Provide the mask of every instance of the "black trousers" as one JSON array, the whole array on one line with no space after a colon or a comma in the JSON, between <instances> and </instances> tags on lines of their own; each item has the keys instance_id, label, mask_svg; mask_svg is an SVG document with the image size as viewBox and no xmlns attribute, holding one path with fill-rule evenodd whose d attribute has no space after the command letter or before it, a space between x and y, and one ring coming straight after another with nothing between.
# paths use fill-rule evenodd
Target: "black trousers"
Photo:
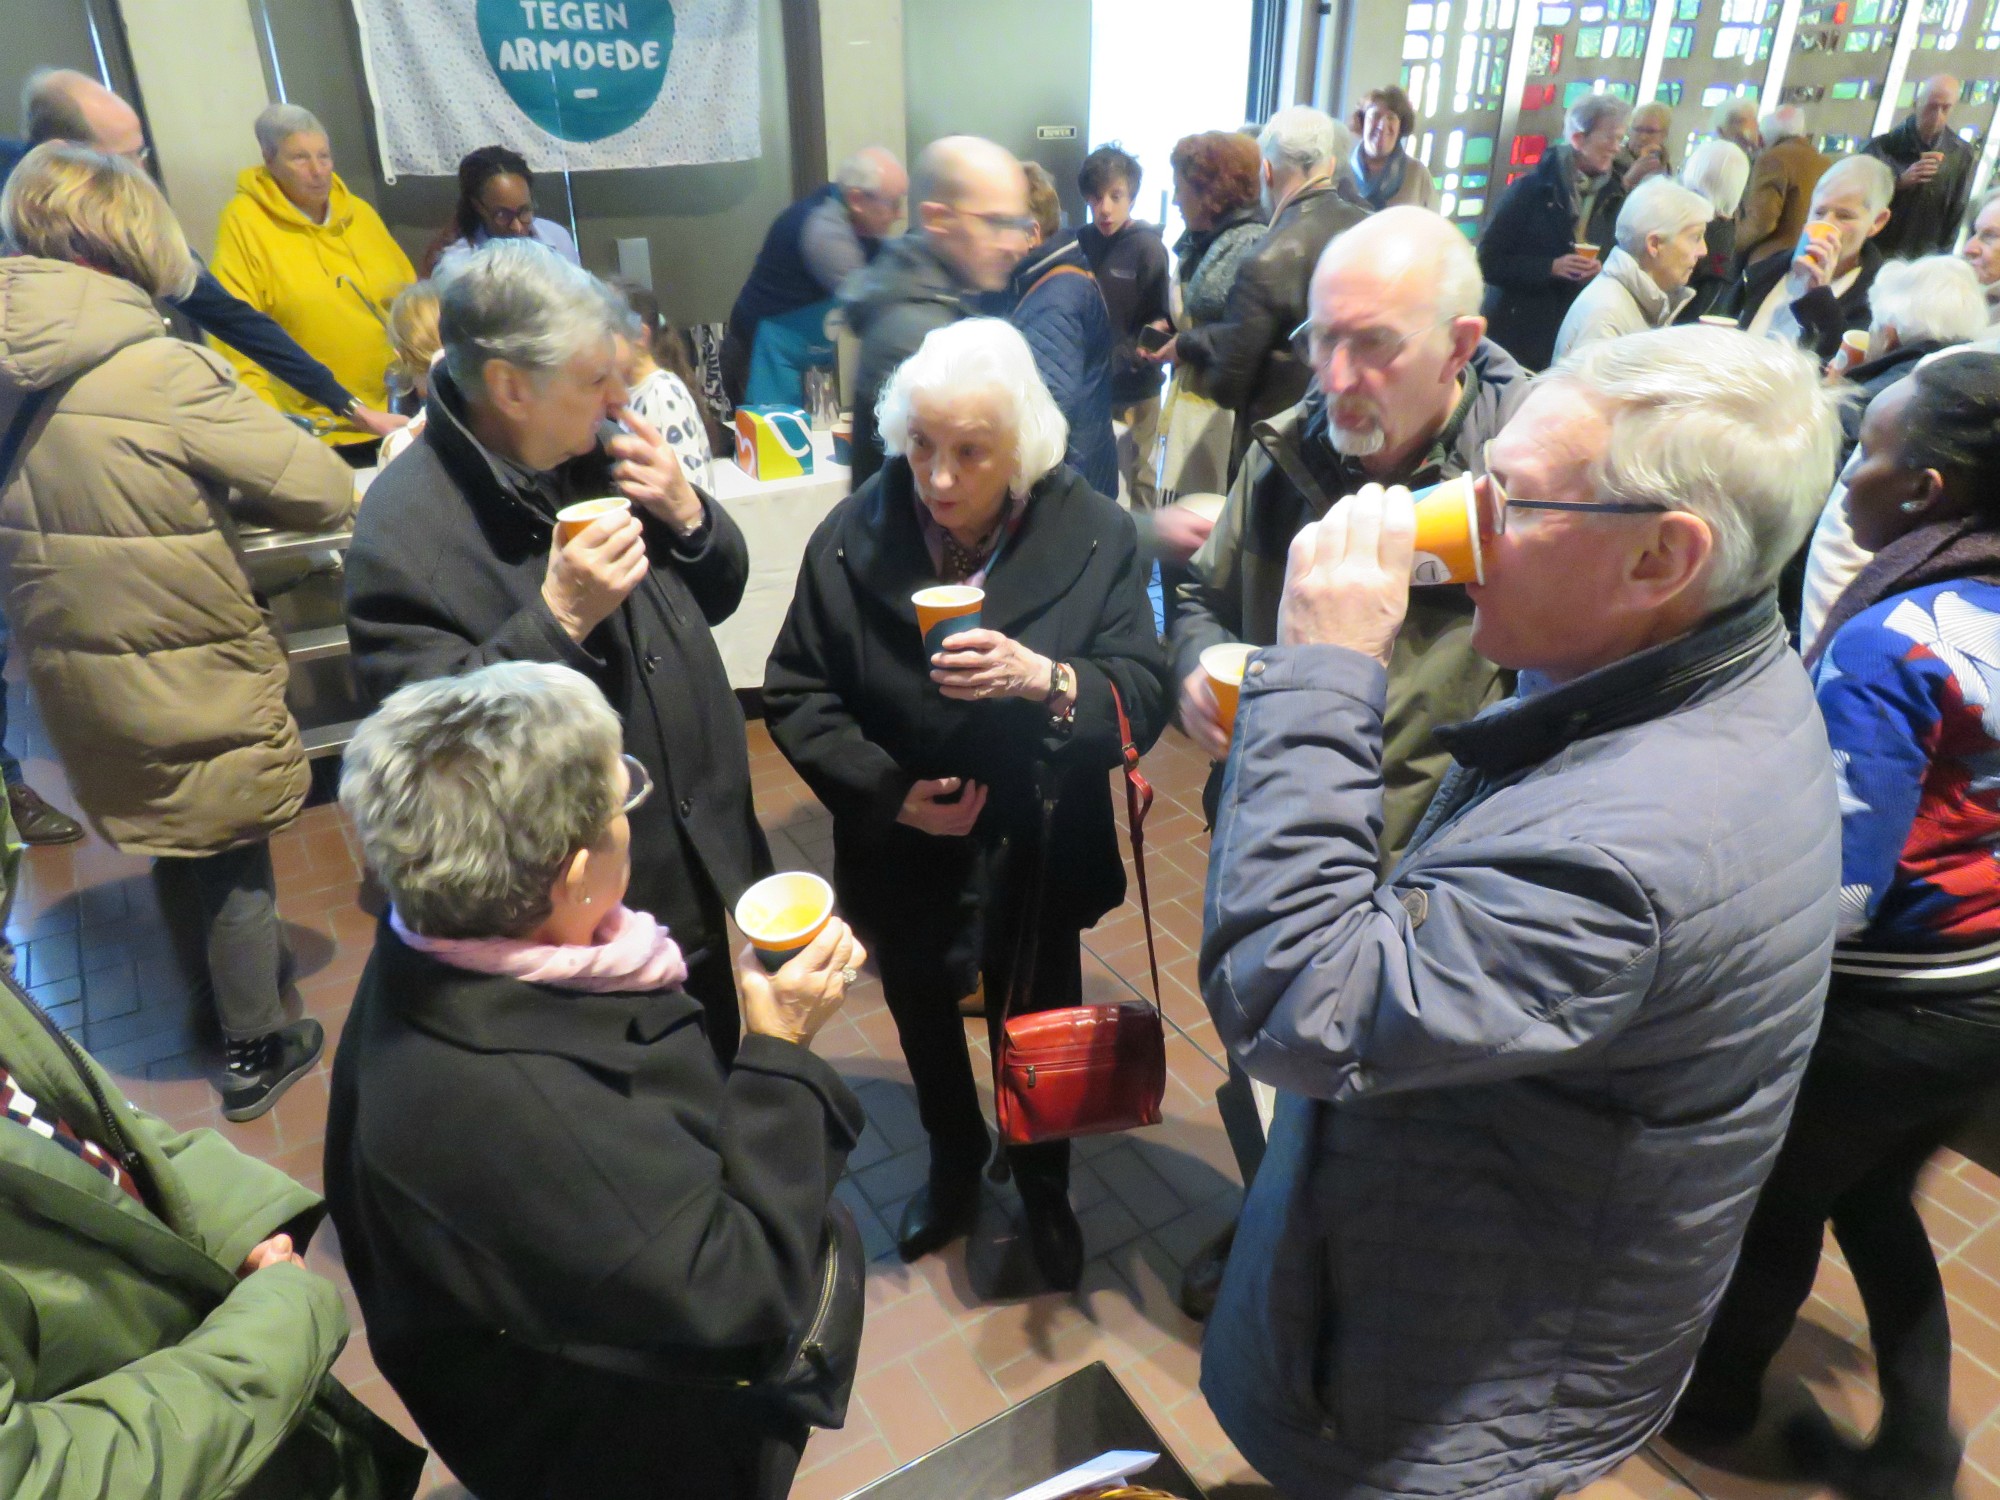
<instances>
[{"instance_id":1,"label":"black trousers","mask_svg":"<svg viewBox=\"0 0 2000 1500\"><path fill-rule=\"evenodd\" d=\"M972 1058L956 1003L969 991L975 965L984 982L989 1036L998 1039L1002 1007L1015 974L1017 942L1031 902L1025 875L1001 850L983 855L957 840L961 847L942 858L909 862L907 884L897 893L878 891L866 902L844 903L877 963L885 996L916 1091L920 1118L930 1141L934 1174L948 1175L975 1170L986 1159L990 1139L977 1094ZM1081 929L1075 923L1043 918L1039 924L1030 997L1016 1013L1076 1005L1082 1002ZM1008 1148L1009 1167L1016 1175L1067 1186L1070 1156L1069 1141Z\"/></svg>"},{"instance_id":2,"label":"black trousers","mask_svg":"<svg viewBox=\"0 0 2000 1500\"><path fill-rule=\"evenodd\" d=\"M1804 1078L1787 1139L1754 1211L1737 1265L1681 1406L1706 1415L1755 1411L1763 1374L1785 1340L1815 1281L1824 1228L1829 1220L1863 1298L1885 1406L1878 1444L1889 1450L1931 1454L1949 1442L1950 1332L1945 1294L1928 1237L1913 1201L1917 1178L1926 1161L1965 1120L2000 1076L2000 1027L1935 1010L1843 997L1839 977Z\"/></svg>"}]
</instances>

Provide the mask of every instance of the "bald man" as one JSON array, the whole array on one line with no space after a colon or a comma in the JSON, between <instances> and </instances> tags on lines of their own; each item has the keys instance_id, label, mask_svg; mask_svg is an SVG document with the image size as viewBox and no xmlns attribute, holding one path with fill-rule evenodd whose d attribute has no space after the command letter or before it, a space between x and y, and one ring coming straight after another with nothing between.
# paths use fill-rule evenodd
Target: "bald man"
<instances>
[{"instance_id":1,"label":"bald man","mask_svg":"<svg viewBox=\"0 0 2000 1500\"><path fill-rule=\"evenodd\" d=\"M884 148L868 146L841 163L835 180L788 207L771 225L750 274L731 311L722 353L722 377L732 402L767 400L767 393L747 393L758 332L768 321L792 319L802 334L819 334L812 317L799 314L828 304L848 278L873 259L903 211L909 180L900 160ZM799 401L799 392L790 392L787 399Z\"/></svg>"},{"instance_id":2,"label":"bald man","mask_svg":"<svg viewBox=\"0 0 2000 1500\"><path fill-rule=\"evenodd\" d=\"M1952 250L1968 207L1977 153L1951 129L1951 116L1961 97L1961 82L1946 74L1927 79L1918 89L1912 113L1893 130L1873 138L1864 150L1885 162L1897 176L1889 224L1876 239L1884 258L1913 258Z\"/></svg>"},{"instance_id":3,"label":"bald man","mask_svg":"<svg viewBox=\"0 0 2000 1500\"><path fill-rule=\"evenodd\" d=\"M875 403L891 372L915 351L929 331L974 314L979 293L1001 291L1030 245L1035 224L1028 212L1027 180L1017 160L995 142L961 135L935 141L919 156L913 176L911 230L886 246L880 256L843 286L840 297L849 325L862 341L853 401L852 484L858 490L884 463L875 427Z\"/></svg>"},{"instance_id":4,"label":"bald man","mask_svg":"<svg viewBox=\"0 0 2000 1500\"><path fill-rule=\"evenodd\" d=\"M1184 730L1219 763L1228 749L1198 657L1205 647L1232 640L1273 645L1288 548L1297 530L1367 483L1421 487L1469 471L1525 393L1525 373L1508 353L1485 337L1480 269L1471 246L1451 223L1430 209L1397 205L1369 217L1333 239L1318 260L1309 288L1309 315L1296 342L1313 384L1297 406L1253 427L1253 437L1213 534L1192 561L1171 636ZM1468 718L1503 694L1501 673L1470 650L1471 603L1461 587L1441 585L1412 595L1410 621L1390 663L1385 739L1384 855L1392 859L1414 830L1450 760L1430 735L1435 724Z\"/></svg>"}]
</instances>

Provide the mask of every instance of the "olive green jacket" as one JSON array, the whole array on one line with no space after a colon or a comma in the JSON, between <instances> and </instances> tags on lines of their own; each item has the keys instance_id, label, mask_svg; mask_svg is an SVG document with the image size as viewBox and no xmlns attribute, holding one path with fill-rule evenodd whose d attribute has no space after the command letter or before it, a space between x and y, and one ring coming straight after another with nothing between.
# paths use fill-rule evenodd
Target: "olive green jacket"
<instances>
[{"instance_id":1,"label":"olive green jacket","mask_svg":"<svg viewBox=\"0 0 2000 1500\"><path fill-rule=\"evenodd\" d=\"M50 1112L126 1159L156 1213L142 1207L69 1150L17 1123L0 1118L0 1495L27 1500L408 1500L421 1474L424 1454L358 1403L328 1374L349 1330L342 1296L331 1282L287 1263L238 1280L236 1270L256 1244L283 1229L301 1245L324 1211L321 1199L210 1130L177 1132L125 1102L112 1079L57 1033L9 982L0 986L0 1063Z\"/></svg>"}]
</instances>

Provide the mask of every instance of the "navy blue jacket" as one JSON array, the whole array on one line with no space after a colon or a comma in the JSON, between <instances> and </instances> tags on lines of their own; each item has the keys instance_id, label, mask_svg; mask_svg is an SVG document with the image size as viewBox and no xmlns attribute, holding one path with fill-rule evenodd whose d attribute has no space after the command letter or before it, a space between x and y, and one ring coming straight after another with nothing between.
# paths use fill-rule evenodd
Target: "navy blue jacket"
<instances>
[{"instance_id":1,"label":"navy blue jacket","mask_svg":"<svg viewBox=\"0 0 2000 1500\"><path fill-rule=\"evenodd\" d=\"M1065 462L1101 494L1116 498L1119 478L1116 445L1111 423L1114 340L1106 301L1073 232L1066 231L1029 254L1014 274L1010 290L1017 299L1011 319L1031 346L1040 375L1070 427Z\"/></svg>"},{"instance_id":2,"label":"navy blue jacket","mask_svg":"<svg viewBox=\"0 0 2000 1500\"><path fill-rule=\"evenodd\" d=\"M753 340L760 322L828 299L836 289L825 288L810 270L801 247L806 221L817 208L840 195L838 184L828 184L787 207L772 224L730 314L729 328L747 344ZM880 242L862 238L863 248L871 260Z\"/></svg>"},{"instance_id":3,"label":"navy blue jacket","mask_svg":"<svg viewBox=\"0 0 2000 1500\"><path fill-rule=\"evenodd\" d=\"M1540 371L1551 362L1555 340L1570 306L1585 284L1559 278L1550 273L1553 261L1571 252L1575 239L1576 204L1568 176L1568 150L1552 145L1534 170L1506 190L1479 242L1478 257L1487 286L1482 311L1488 320L1487 335L1530 371ZM1586 238L1608 255L1626 189L1614 171L1596 196Z\"/></svg>"},{"instance_id":4,"label":"navy blue jacket","mask_svg":"<svg viewBox=\"0 0 2000 1500\"><path fill-rule=\"evenodd\" d=\"M325 365L310 355L266 314L232 296L200 262L195 290L172 304L203 331L230 346L303 395L339 414L355 400ZM0 188L31 147L24 142L0 138Z\"/></svg>"}]
</instances>

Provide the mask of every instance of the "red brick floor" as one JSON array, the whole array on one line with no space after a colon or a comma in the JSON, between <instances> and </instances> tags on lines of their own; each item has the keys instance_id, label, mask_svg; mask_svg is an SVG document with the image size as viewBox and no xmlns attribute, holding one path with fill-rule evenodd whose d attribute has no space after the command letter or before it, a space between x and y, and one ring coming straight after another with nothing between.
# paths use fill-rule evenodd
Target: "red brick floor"
<instances>
[{"instance_id":1,"label":"red brick floor","mask_svg":"<svg viewBox=\"0 0 2000 1500\"><path fill-rule=\"evenodd\" d=\"M794 1493L802 1500L838 1498L1089 1362L1107 1360L1188 1468L1220 1494L1264 1494L1195 1391L1201 1330L1178 1313L1172 1296L1184 1261L1236 1212L1241 1190L1212 1096L1224 1076L1219 1048L1194 983L1206 847L1197 803L1204 763L1172 732L1146 763L1161 794L1150 841L1170 1029L1167 1121L1156 1130L1079 1144L1073 1185L1091 1256L1080 1293L983 1304L971 1290L962 1248L906 1267L892 1253L889 1227L921 1174L925 1155L892 1025L873 982L865 980L817 1042L864 1098L872 1122L841 1191L864 1225L872 1256L862 1370L846 1428L813 1437ZM44 1005L126 1084L133 1100L181 1125L217 1125L238 1145L318 1187L327 1092L324 1070L302 1082L262 1121L221 1125L207 1080L209 1042L175 971L142 861L121 856L94 837L73 848L31 852L9 933L20 946L20 974ZM1979 1165L1947 1153L1925 1179L1924 1210L1944 1265L1958 1345L1955 1406L1971 1441L1961 1497L2000 1500L2000 1181ZM375 925L357 906L357 861L337 811L320 806L274 842L282 911L301 962L300 999L337 1040ZM1864 1430L1875 1417L1871 1365L1852 1279L1830 1252L1805 1319L1781 1359L1780 1382L1809 1389L1838 1415ZM758 805L780 867L826 867L831 857L826 817L754 724L750 733ZM1811 1487L1721 1474L1668 1451L1648 1450L1587 1492L1593 1500L1627 1497L1808 1497ZM1145 983L1145 948L1134 904L1086 935L1086 986L1093 995L1124 996ZM372 1363L356 1311L356 1330L337 1369L360 1396L416 1435ZM17 687L17 730L29 747L29 780L65 807L68 793ZM331 1226L313 1243L310 1264L346 1286ZM434 1461L426 1494L464 1496Z\"/></svg>"}]
</instances>

